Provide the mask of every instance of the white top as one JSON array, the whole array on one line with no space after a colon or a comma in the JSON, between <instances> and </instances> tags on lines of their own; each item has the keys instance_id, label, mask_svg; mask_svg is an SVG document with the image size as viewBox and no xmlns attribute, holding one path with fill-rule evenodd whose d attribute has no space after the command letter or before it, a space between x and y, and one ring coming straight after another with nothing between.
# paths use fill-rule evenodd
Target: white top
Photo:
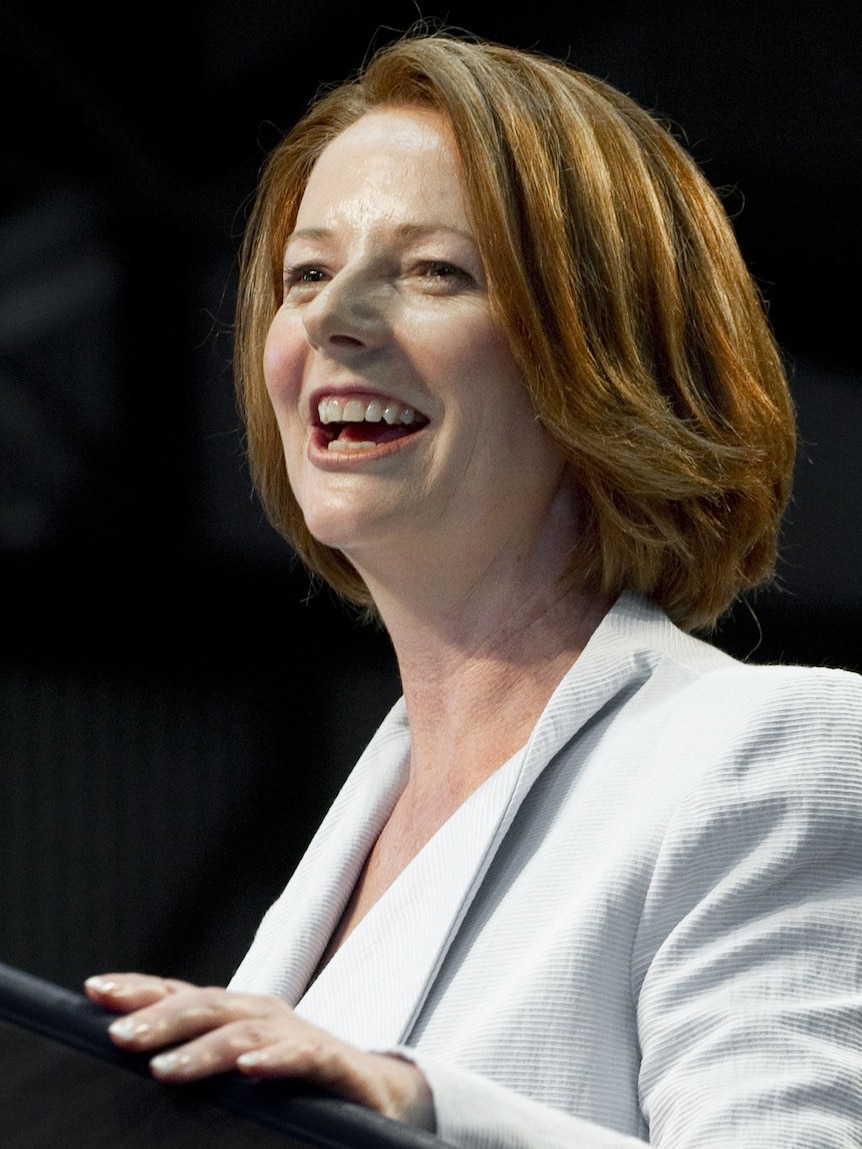
<instances>
[{"instance_id":1,"label":"white top","mask_svg":"<svg viewBox=\"0 0 862 1149\"><path fill-rule=\"evenodd\" d=\"M524 754L522 749L483 783L431 838L351 932L295 1007L300 1016L352 1043L367 1048L385 1047L399 1023L399 1000L390 991L391 984L411 981L417 997L432 972L420 957L434 954L434 939L452 923L457 923L464 882L478 870L513 792ZM436 891L433 899L426 897L427 890Z\"/></svg>"},{"instance_id":2,"label":"white top","mask_svg":"<svg viewBox=\"0 0 862 1149\"><path fill-rule=\"evenodd\" d=\"M419 1064L431 1084L441 1138L472 1149L620 1149L646 1142L669 1149L858 1149L862 1144L862 678L840 671L745 666L674 628L660 610L623 595L555 692L525 747L451 818L343 945L299 1006L305 1015L366 1048L399 1048ZM350 776L285 891L269 911L230 986L299 1002L348 900L369 851L405 782L409 734L402 702L389 715Z\"/></svg>"}]
</instances>

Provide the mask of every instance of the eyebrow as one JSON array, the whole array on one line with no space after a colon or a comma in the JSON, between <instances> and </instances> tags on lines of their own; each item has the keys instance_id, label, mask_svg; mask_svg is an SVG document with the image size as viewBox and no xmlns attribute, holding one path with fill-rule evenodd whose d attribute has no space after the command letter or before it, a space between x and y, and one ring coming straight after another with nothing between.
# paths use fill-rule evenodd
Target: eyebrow
<instances>
[{"instance_id":1,"label":"eyebrow","mask_svg":"<svg viewBox=\"0 0 862 1149\"><path fill-rule=\"evenodd\" d=\"M459 228L454 228L444 224L423 224L405 223L397 225L394 231L395 237L400 240L411 240L425 238L434 234L443 233L457 236L468 241L478 247L475 236L471 233ZM325 239L334 234L334 229L311 227L295 229L287 238L286 245L295 239Z\"/></svg>"}]
</instances>

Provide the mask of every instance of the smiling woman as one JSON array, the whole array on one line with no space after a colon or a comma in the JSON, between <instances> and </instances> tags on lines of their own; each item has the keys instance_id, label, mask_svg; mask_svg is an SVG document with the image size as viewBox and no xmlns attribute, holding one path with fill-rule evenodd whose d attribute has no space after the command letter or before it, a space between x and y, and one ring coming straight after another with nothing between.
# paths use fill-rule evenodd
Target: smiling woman
<instances>
[{"instance_id":1,"label":"smiling woman","mask_svg":"<svg viewBox=\"0 0 862 1149\"><path fill-rule=\"evenodd\" d=\"M426 575L442 558L470 581L492 553L546 551L542 535L552 498L569 504L570 532L556 543L570 550L575 545L573 488L561 482L564 457L535 416L521 373L491 303L482 260L464 197L459 156L444 118L424 109L387 108L365 115L329 143L310 174L285 251L284 299L268 330L263 375L281 435L290 488L309 534L347 558L379 606L392 562L400 563L405 548L427 559L415 568L416 594L424 596ZM380 436L356 424L369 410L385 423ZM410 591L401 565L397 592L403 602ZM340 408L341 428L331 421Z\"/></svg>"},{"instance_id":2,"label":"smiling woman","mask_svg":"<svg viewBox=\"0 0 862 1149\"><path fill-rule=\"evenodd\" d=\"M741 591L770 577L794 456L794 416L778 353L721 205L691 160L659 124L610 86L552 61L498 46L433 35L389 46L357 78L323 97L271 156L245 245L236 363L254 473L269 514L314 571L352 601L372 606L391 635L405 692L362 756L282 895L270 910L226 991L135 973L90 978L89 995L125 1017L111 1027L117 1043L154 1053L153 1073L173 1084L234 1070L256 1077L302 1079L466 1147L713 1148L855 1145L862 1136L862 682L846 672L741 665L685 631L710 626Z\"/></svg>"}]
</instances>

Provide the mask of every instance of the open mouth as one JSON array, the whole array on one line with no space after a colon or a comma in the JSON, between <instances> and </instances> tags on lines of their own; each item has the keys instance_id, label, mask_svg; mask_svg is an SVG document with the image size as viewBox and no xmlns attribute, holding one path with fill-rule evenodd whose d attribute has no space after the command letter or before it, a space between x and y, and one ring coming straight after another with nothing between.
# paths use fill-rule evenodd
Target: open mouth
<instances>
[{"instance_id":1,"label":"open mouth","mask_svg":"<svg viewBox=\"0 0 862 1149\"><path fill-rule=\"evenodd\" d=\"M330 452L358 452L369 451L413 435L428 423L428 419L418 411L395 400L351 396L323 396L317 406L317 429L320 445Z\"/></svg>"}]
</instances>

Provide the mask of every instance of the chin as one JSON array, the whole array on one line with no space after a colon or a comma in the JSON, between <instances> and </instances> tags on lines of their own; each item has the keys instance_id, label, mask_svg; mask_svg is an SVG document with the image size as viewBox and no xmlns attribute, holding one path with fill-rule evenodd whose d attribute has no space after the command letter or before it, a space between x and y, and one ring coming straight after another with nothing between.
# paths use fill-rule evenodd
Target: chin
<instances>
[{"instance_id":1,"label":"chin","mask_svg":"<svg viewBox=\"0 0 862 1149\"><path fill-rule=\"evenodd\" d=\"M306 526L313 537L320 544L341 552L348 561L358 569L368 562L374 567L383 559L394 560L399 553L410 554L412 549L409 540L409 530L405 535L405 523L398 524L395 515L383 516L376 507L365 514L357 510L349 514L317 514L306 517Z\"/></svg>"},{"instance_id":2,"label":"chin","mask_svg":"<svg viewBox=\"0 0 862 1149\"><path fill-rule=\"evenodd\" d=\"M321 544L337 550L347 551L368 537L372 529L372 517L356 512L318 510L312 513L304 512L305 523L307 528L316 541Z\"/></svg>"},{"instance_id":3,"label":"chin","mask_svg":"<svg viewBox=\"0 0 862 1149\"><path fill-rule=\"evenodd\" d=\"M353 553L359 554L368 547L380 544L398 546L397 540L410 532L412 517L408 511L404 490L399 488L400 499L384 485L342 481L338 483L308 484L298 490L294 489L308 531L319 544L341 551L350 559Z\"/></svg>"}]
</instances>

